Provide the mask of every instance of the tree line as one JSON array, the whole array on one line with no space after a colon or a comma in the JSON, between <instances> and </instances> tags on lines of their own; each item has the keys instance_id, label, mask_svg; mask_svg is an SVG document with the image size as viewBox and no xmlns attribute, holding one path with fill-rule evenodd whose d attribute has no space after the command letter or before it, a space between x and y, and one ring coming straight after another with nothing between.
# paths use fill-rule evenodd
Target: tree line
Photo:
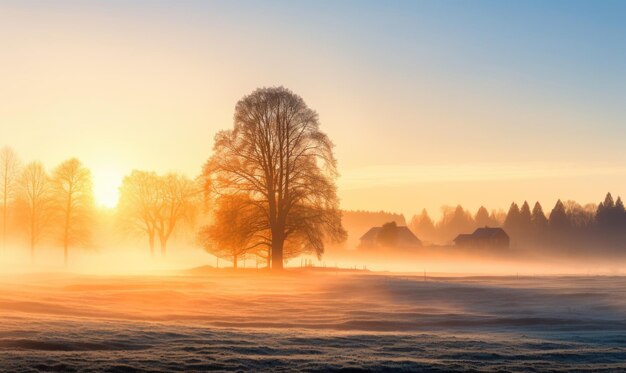
<instances>
[{"instance_id":1,"label":"tree line","mask_svg":"<svg viewBox=\"0 0 626 373\"><path fill-rule=\"evenodd\" d=\"M254 256L269 268L282 269L285 261L303 254L322 256L326 243L345 241L346 233L342 226L335 182L337 171L332 142L319 128L318 114L308 107L301 97L282 87L256 89L236 104L233 129L219 132L215 137L213 151L198 177L192 179L182 174L172 173L161 175L151 171L135 170L124 178L120 187L115 219L118 230L131 235L139 235L145 239L151 255L155 255L157 243L163 257L174 233L183 229L193 232L194 242L215 256L229 260L236 267L239 260ZM45 238L56 237L64 251L64 260L67 266L69 247L89 247L94 227L95 207L91 172L76 158L63 162L49 174L41 162L31 162L23 167L13 149L5 148L0 154L2 185L3 243L10 233L24 233L28 240L32 261L38 244Z\"/></svg>"},{"instance_id":2,"label":"tree line","mask_svg":"<svg viewBox=\"0 0 626 373\"><path fill-rule=\"evenodd\" d=\"M90 222L94 214L93 184L90 171L78 160L74 158L64 161L48 173L41 162L37 161L22 165L15 151L7 146L0 150L0 189L2 200L2 247L5 251L9 230L24 233L30 252L31 262L35 257L35 248L42 239L48 235L52 236L63 249L64 262L68 261L69 246L89 245L90 239Z\"/></svg>"},{"instance_id":3,"label":"tree line","mask_svg":"<svg viewBox=\"0 0 626 373\"><path fill-rule=\"evenodd\" d=\"M496 211L489 212L482 205L474 215L460 206L453 208L445 207L440 221L436 223L430 218L426 210L412 218L409 226L420 238L431 242L448 243L460 233L468 233L479 227L490 226L502 226L509 235L513 246L520 248L553 248L584 249L589 248L613 250L626 247L626 211L620 196L615 201L611 193L607 193L603 201L597 204L582 205L574 201L564 201L558 200L547 215L540 203L536 202L531 209L530 205L526 200L520 206L514 202L510 205L508 212Z\"/></svg>"}]
</instances>

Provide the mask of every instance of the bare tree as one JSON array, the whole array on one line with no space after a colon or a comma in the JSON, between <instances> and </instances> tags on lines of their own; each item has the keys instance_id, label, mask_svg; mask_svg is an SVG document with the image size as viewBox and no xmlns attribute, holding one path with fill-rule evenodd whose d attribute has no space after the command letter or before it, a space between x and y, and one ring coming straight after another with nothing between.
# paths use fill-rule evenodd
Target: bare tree
<instances>
[{"instance_id":1,"label":"bare tree","mask_svg":"<svg viewBox=\"0 0 626 373\"><path fill-rule=\"evenodd\" d=\"M19 198L21 202L25 207L26 213L27 229L30 247L31 260L34 261L35 246L39 241L48 227L52 217L52 190L49 177L43 166L40 162L32 162L23 169L19 182Z\"/></svg>"},{"instance_id":2,"label":"bare tree","mask_svg":"<svg viewBox=\"0 0 626 373\"><path fill-rule=\"evenodd\" d=\"M2 223L2 247L4 248L6 244L7 226L7 213L8 205L15 198L20 170L20 163L17 155L11 147L5 147L0 150L0 176L2 184L0 191L2 194L2 212L3 216Z\"/></svg>"},{"instance_id":3,"label":"bare tree","mask_svg":"<svg viewBox=\"0 0 626 373\"><path fill-rule=\"evenodd\" d=\"M346 233L342 227L335 182L337 174L336 163L332 150L333 146L327 135L320 131L317 113L310 109L301 98L284 87L258 89L238 102L235 109L234 128L216 135L213 155L206 164L203 171L206 186L216 195L245 195L250 205L257 209L270 231L272 268L282 270L286 252L290 255L308 252L322 256L325 241L340 241L345 239Z\"/></svg>"},{"instance_id":4,"label":"bare tree","mask_svg":"<svg viewBox=\"0 0 626 373\"><path fill-rule=\"evenodd\" d=\"M147 172L134 170L130 175L125 177L120 188L120 196L118 207L119 221L125 231L132 232L142 232L146 234L148 238L151 255L154 255L154 249L156 230L156 219L158 215L159 203L160 195L158 186L159 182L158 177L155 172Z\"/></svg>"},{"instance_id":5,"label":"bare tree","mask_svg":"<svg viewBox=\"0 0 626 373\"><path fill-rule=\"evenodd\" d=\"M194 218L200 190L195 181L181 175L171 174L160 176L153 172L135 171L125 178L120 189L120 198L118 210L124 228L131 231L145 233L148 237L151 252L154 256L155 239L159 239L162 255L166 254L167 244L173 232L180 226L182 222L191 224Z\"/></svg>"},{"instance_id":6,"label":"bare tree","mask_svg":"<svg viewBox=\"0 0 626 373\"><path fill-rule=\"evenodd\" d=\"M159 196L158 201L159 205L157 211L155 228L159 237L161 252L162 256L166 254L167 243L173 232L182 221L189 223L193 222L200 190L199 189L196 182L183 175L173 174L168 174L159 178L158 187Z\"/></svg>"},{"instance_id":7,"label":"bare tree","mask_svg":"<svg viewBox=\"0 0 626 373\"><path fill-rule=\"evenodd\" d=\"M61 241L63 245L64 253L64 262L67 267L68 261L68 246L77 244L84 245L89 242L90 234L90 222L93 216L94 210L93 183L91 173L78 159L73 158L62 163L54 170L52 179L55 203L55 206L59 212L58 216L62 227L61 234Z\"/></svg>"},{"instance_id":8,"label":"bare tree","mask_svg":"<svg viewBox=\"0 0 626 373\"><path fill-rule=\"evenodd\" d=\"M199 234L199 240L204 249L217 257L232 261L235 270L239 259L252 254L256 255L260 253L259 249L263 247L268 248L271 243L263 217L258 215L258 210L247 199L245 195L226 195L218 199L212 214L213 220L212 224L202 228Z\"/></svg>"}]
</instances>

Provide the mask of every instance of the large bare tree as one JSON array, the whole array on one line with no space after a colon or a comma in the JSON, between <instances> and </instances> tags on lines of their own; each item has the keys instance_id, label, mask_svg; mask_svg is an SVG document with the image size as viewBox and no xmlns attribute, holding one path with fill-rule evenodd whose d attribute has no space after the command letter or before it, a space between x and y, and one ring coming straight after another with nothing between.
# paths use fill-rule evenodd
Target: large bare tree
<instances>
[{"instance_id":1,"label":"large bare tree","mask_svg":"<svg viewBox=\"0 0 626 373\"><path fill-rule=\"evenodd\" d=\"M93 183L91 173L78 159L72 158L60 164L53 172L52 179L55 203L55 207L59 212L58 216L61 227L60 236L64 251L64 262L67 267L68 261L68 249L70 245L85 245L89 243L90 235L90 223L94 213L94 208Z\"/></svg>"},{"instance_id":2,"label":"large bare tree","mask_svg":"<svg viewBox=\"0 0 626 373\"><path fill-rule=\"evenodd\" d=\"M19 198L21 203L24 207L26 215L26 229L28 233L29 243L30 247L31 261L34 261L35 247L42 237L44 233L49 226L53 215L52 202L52 188L49 176L40 162L33 162L24 167L19 180Z\"/></svg>"},{"instance_id":3,"label":"large bare tree","mask_svg":"<svg viewBox=\"0 0 626 373\"><path fill-rule=\"evenodd\" d=\"M7 228L7 218L8 204L14 200L16 194L18 179L20 175L20 164L18 156L12 148L8 147L5 147L0 150L0 172L1 184L0 191L2 199L2 247L4 248L6 244Z\"/></svg>"},{"instance_id":4,"label":"large bare tree","mask_svg":"<svg viewBox=\"0 0 626 373\"><path fill-rule=\"evenodd\" d=\"M155 243L158 237L161 248L161 254L165 255L168 241L175 230L179 227L181 222L192 223L199 193L199 189L194 181L182 175L172 174L160 176L153 172L139 171L134 170L129 176L124 178L120 191L120 197L118 209L123 227L127 230L146 234L148 238L151 254L154 255Z\"/></svg>"},{"instance_id":5,"label":"large bare tree","mask_svg":"<svg viewBox=\"0 0 626 373\"><path fill-rule=\"evenodd\" d=\"M120 188L120 195L118 207L119 220L123 229L128 232L142 232L146 234L149 242L150 252L154 256L154 251L156 232L156 220L158 213L160 195L158 186L159 180L157 175L153 172L140 171L134 170L130 175L125 177Z\"/></svg>"},{"instance_id":6,"label":"large bare tree","mask_svg":"<svg viewBox=\"0 0 626 373\"><path fill-rule=\"evenodd\" d=\"M203 174L210 195L244 195L265 221L263 229L268 231L273 269L282 269L286 254L292 256L301 253L314 253L321 257L325 242L344 240L346 233L342 227L335 182L337 174L336 163L332 150L333 146L327 135L320 131L317 112L309 109L301 97L282 87L258 89L238 102L235 109L234 129L220 132L215 137L214 153L204 167Z\"/></svg>"},{"instance_id":7,"label":"large bare tree","mask_svg":"<svg viewBox=\"0 0 626 373\"><path fill-rule=\"evenodd\" d=\"M160 196L158 200L159 205L157 211L155 227L159 238L161 254L165 256L168 241L180 222L192 223L196 211L197 201L199 194L199 189L196 182L185 176L171 173L159 178L158 189Z\"/></svg>"}]
</instances>

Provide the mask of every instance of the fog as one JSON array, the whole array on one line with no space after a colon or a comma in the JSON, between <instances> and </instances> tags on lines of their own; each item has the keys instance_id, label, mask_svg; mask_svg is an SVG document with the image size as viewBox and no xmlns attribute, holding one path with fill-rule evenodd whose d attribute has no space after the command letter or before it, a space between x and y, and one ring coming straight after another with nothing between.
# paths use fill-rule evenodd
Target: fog
<instances>
[{"instance_id":1,"label":"fog","mask_svg":"<svg viewBox=\"0 0 626 373\"><path fill-rule=\"evenodd\" d=\"M443 371L472 369L522 371L538 365L547 370L620 369L626 356L623 341L626 305L621 294L626 287L622 277L596 276L431 277L296 270L279 275L247 270L236 271L204 269L149 276L108 276L53 274L0 275L0 365L10 371L34 370L157 371L178 369L186 371L227 370L312 370L357 369L380 370L393 369Z\"/></svg>"}]
</instances>

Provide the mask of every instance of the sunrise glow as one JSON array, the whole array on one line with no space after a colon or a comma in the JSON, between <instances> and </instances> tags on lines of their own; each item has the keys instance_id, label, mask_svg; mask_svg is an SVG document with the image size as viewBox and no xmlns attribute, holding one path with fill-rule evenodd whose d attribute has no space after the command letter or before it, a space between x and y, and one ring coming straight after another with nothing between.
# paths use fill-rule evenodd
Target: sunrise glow
<instances>
[{"instance_id":1,"label":"sunrise glow","mask_svg":"<svg viewBox=\"0 0 626 373\"><path fill-rule=\"evenodd\" d=\"M496 372L626 372L626 167L626 2L617 0L494 1L490 0L253 0L1 0L0 5L0 372Z\"/></svg>"}]
</instances>

